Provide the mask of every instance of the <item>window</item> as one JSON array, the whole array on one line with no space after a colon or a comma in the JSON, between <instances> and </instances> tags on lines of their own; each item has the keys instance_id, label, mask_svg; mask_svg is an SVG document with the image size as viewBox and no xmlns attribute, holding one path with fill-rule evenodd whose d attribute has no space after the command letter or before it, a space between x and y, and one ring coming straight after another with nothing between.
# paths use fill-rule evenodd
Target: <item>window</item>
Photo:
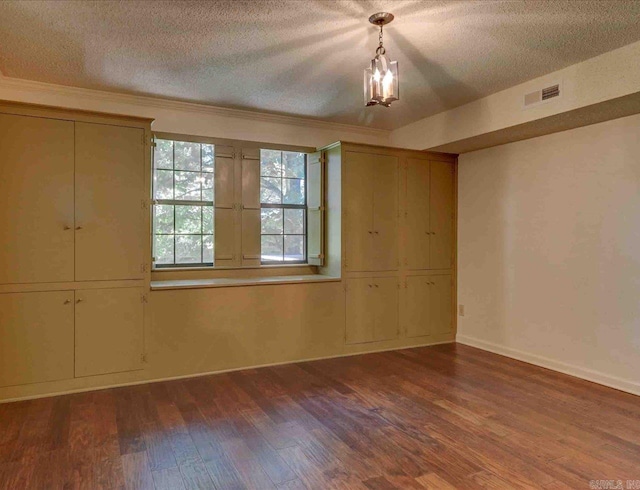
<instances>
[{"instance_id":1,"label":"window","mask_svg":"<svg viewBox=\"0 0 640 490\"><path fill-rule=\"evenodd\" d=\"M261 224L261 260L262 264L279 263L306 263L306 157L306 153L261 149L260 154L260 190Z\"/></svg>"},{"instance_id":2,"label":"window","mask_svg":"<svg viewBox=\"0 0 640 490\"><path fill-rule=\"evenodd\" d=\"M282 149L266 148L259 144L156 133L153 160L153 263L155 269L185 267L211 267L224 268L257 267L264 265L303 264L322 265L322 174L319 153L307 153L295 147Z\"/></svg>"},{"instance_id":3,"label":"window","mask_svg":"<svg viewBox=\"0 0 640 490\"><path fill-rule=\"evenodd\" d=\"M153 181L154 213L153 225L154 229L153 251L155 267L178 266L212 266L214 261L214 145L197 143L157 139L154 154L154 177Z\"/></svg>"}]
</instances>

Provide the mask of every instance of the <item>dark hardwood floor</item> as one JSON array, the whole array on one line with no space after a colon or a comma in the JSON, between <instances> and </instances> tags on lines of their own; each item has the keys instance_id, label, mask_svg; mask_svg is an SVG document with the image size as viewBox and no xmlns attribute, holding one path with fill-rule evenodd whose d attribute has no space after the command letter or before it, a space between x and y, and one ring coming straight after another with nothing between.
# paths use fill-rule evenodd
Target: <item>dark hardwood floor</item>
<instances>
[{"instance_id":1,"label":"dark hardwood floor","mask_svg":"<svg viewBox=\"0 0 640 490\"><path fill-rule=\"evenodd\" d=\"M421 488L589 488L589 480L640 480L640 398L571 377L461 345L444 345L250 370L189 379L83 393L0 405L0 488L154 488L163 489L310 488L402 489Z\"/></svg>"}]
</instances>

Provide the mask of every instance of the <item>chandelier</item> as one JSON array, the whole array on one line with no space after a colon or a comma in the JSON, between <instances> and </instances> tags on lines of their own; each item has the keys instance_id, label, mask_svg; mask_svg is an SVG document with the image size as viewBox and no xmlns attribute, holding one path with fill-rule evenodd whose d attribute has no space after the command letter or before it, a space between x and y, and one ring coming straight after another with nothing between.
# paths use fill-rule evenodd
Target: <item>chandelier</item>
<instances>
[{"instance_id":1,"label":"chandelier","mask_svg":"<svg viewBox=\"0 0 640 490\"><path fill-rule=\"evenodd\" d=\"M379 40L379 44L376 50L376 56L371 60L370 67L364 69L364 97L366 106L381 105L387 107L394 101L399 100L398 65L397 61L389 61L385 55L386 51L383 45L383 26L391 22L394 18L393 14L384 12L380 12L369 17L369 22L380 27Z\"/></svg>"}]
</instances>

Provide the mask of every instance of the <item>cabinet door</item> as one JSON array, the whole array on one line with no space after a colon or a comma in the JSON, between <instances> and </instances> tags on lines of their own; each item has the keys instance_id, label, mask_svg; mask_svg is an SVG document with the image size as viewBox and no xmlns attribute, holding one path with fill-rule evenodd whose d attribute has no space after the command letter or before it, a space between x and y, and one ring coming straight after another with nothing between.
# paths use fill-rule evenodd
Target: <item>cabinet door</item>
<instances>
[{"instance_id":1,"label":"cabinet door","mask_svg":"<svg viewBox=\"0 0 640 490\"><path fill-rule=\"evenodd\" d=\"M345 250L346 260L346 269L350 271L363 271L374 270L373 245L373 184L375 164L375 155L355 152L346 152L344 192L343 202L345 215L345 221L344 232L346 236Z\"/></svg>"},{"instance_id":2,"label":"cabinet door","mask_svg":"<svg viewBox=\"0 0 640 490\"><path fill-rule=\"evenodd\" d=\"M75 310L75 376L78 377L135 370L142 368L143 341L143 313L142 288L113 288L107 289L78 290L75 294L76 299Z\"/></svg>"},{"instance_id":3,"label":"cabinet door","mask_svg":"<svg viewBox=\"0 0 640 490\"><path fill-rule=\"evenodd\" d=\"M374 287L372 278L347 279L346 304L346 343L351 344L369 342L373 340L375 318L372 309L372 299L374 296L373 289Z\"/></svg>"},{"instance_id":4,"label":"cabinet door","mask_svg":"<svg viewBox=\"0 0 640 490\"><path fill-rule=\"evenodd\" d=\"M453 328L453 305L452 282L452 276L448 275L430 276L431 283L430 301L429 303L430 307L431 329L434 334L451 333Z\"/></svg>"},{"instance_id":5,"label":"cabinet door","mask_svg":"<svg viewBox=\"0 0 640 490\"><path fill-rule=\"evenodd\" d=\"M378 155L375 158L375 166L373 172L373 217L374 245L373 264L369 270L385 271L398 269L398 161L397 157Z\"/></svg>"},{"instance_id":6,"label":"cabinet door","mask_svg":"<svg viewBox=\"0 0 640 490\"><path fill-rule=\"evenodd\" d=\"M413 270L429 268L430 244L430 214L429 210L430 192L430 166L428 161L417 159L409 159L407 164L406 181L406 208L405 219L406 241L406 267Z\"/></svg>"},{"instance_id":7,"label":"cabinet door","mask_svg":"<svg viewBox=\"0 0 640 490\"><path fill-rule=\"evenodd\" d=\"M4 114L0 115L0 283L22 283L74 281L74 238L73 234L74 216L74 174L74 129L73 122L33 117Z\"/></svg>"},{"instance_id":8,"label":"cabinet door","mask_svg":"<svg viewBox=\"0 0 640 490\"><path fill-rule=\"evenodd\" d=\"M432 161L430 165L431 169L430 176L431 180L430 215L431 240L430 245L430 269L449 269L453 267L452 258L454 187L454 167L451 163Z\"/></svg>"},{"instance_id":9,"label":"cabinet door","mask_svg":"<svg viewBox=\"0 0 640 490\"><path fill-rule=\"evenodd\" d=\"M399 294L398 282L398 278L394 277L388 277L384 278L376 278L372 279L374 286L373 290L374 294L368 307L368 309L375 312L375 322L373 336L373 341L378 341L394 339L398 337L398 298Z\"/></svg>"},{"instance_id":10,"label":"cabinet door","mask_svg":"<svg viewBox=\"0 0 640 490\"><path fill-rule=\"evenodd\" d=\"M432 278L427 276L409 276L406 281L404 313L405 321L405 328L407 337L414 337L427 336L431 334L431 310L430 306L431 300L432 283Z\"/></svg>"},{"instance_id":11,"label":"cabinet door","mask_svg":"<svg viewBox=\"0 0 640 490\"><path fill-rule=\"evenodd\" d=\"M0 386L6 386L49 381L73 378L74 355L73 348L74 342L73 291L55 291L53 292L39 292L0 294Z\"/></svg>"},{"instance_id":12,"label":"cabinet door","mask_svg":"<svg viewBox=\"0 0 640 490\"><path fill-rule=\"evenodd\" d=\"M102 280L138 279L143 277L142 267L145 254L144 212L141 201L147 194L144 184L144 133L143 129L88 123L76 123L75 202L76 227L75 238L76 249L75 260L75 280Z\"/></svg>"}]
</instances>

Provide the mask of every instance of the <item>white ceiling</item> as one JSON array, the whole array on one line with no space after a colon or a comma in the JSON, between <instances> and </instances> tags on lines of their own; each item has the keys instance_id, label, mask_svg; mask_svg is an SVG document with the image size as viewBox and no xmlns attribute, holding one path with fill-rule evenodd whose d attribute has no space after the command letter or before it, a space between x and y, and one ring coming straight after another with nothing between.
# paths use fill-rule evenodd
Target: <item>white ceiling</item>
<instances>
[{"instance_id":1,"label":"white ceiling","mask_svg":"<svg viewBox=\"0 0 640 490\"><path fill-rule=\"evenodd\" d=\"M640 1L607 0L445 1L379 0L139 1L55 1L0 1L0 70L5 76L87 88L157 96L216 105L312 117L332 121L393 129L630 43L640 40ZM366 21L370 14L385 10L394 13L397 19L385 30L385 45L390 58L399 60L401 100L390 107L363 108L362 71L377 47L377 30Z\"/></svg>"}]
</instances>

